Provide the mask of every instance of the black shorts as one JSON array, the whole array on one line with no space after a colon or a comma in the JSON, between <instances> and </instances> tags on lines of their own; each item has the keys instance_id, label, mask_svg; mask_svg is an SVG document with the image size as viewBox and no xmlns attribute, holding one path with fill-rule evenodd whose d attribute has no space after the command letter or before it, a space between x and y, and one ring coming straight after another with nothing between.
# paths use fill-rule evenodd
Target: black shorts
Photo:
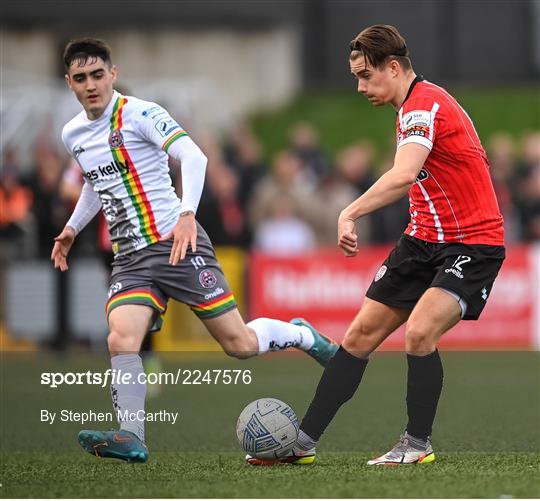
<instances>
[{"instance_id":1,"label":"black shorts","mask_svg":"<svg viewBox=\"0 0 540 501\"><path fill-rule=\"evenodd\" d=\"M468 305L464 320L474 320L478 319L485 305L496 277L505 257L505 248L501 246L482 245L478 244L446 243L439 244L427 242L404 234L378 271L366 294L369 298L390 306L412 310L417 302L427 289L431 287L443 288L455 293L464 299Z\"/></svg>"},{"instance_id":2,"label":"black shorts","mask_svg":"<svg viewBox=\"0 0 540 501\"><path fill-rule=\"evenodd\" d=\"M204 229L197 222L197 250L194 254L190 245L185 258L175 266L168 264L173 242L169 240L156 243L124 256L115 259L110 280L109 299L106 306L107 319L113 308L127 304L140 304L152 307L156 313L154 325L151 330L157 330L161 325L161 317L165 312L170 297L189 306L196 315L203 320L217 317L237 307L235 300L215 255L213 247Z\"/></svg>"}]
</instances>

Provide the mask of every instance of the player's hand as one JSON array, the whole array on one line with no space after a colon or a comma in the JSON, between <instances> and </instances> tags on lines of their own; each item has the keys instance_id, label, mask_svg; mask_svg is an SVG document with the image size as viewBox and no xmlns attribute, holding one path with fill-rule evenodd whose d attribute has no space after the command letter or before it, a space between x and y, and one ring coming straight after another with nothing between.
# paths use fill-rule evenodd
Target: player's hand
<instances>
[{"instance_id":1,"label":"player's hand","mask_svg":"<svg viewBox=\"0 0 540 501\"><path fill-rule=\"evenodd\" d=\"M53 239L55 241L51 255L51 260L53 261L55 269L59 269L63 272L68 270L67 260L67 256L75 239L75 231L71 226L66 226L58 236Z\"/></svg>"},{"instance_id":2,"label":"player's hand","mask_svg":"<svg viewBox=\"0 0 540 501\"><path fill-rule=\"evenodd\" d=\"M346 213L342 212L339 217L338 222L338 245L347 257L355 257L358 253L356 228L355 221L349 216Z\"/></svg>"},{"instance_id":3,"label":"player's hand","mask_svg":"<svg viewBox=\"0 0 540 501\"><path fill-rule=\"evenodd\" d=\"M186 255L189 244L193 252L196 252L197 228L194 214L192 212L180 216L178 223L175 226L172 231L161 239L162 241L174 238L169 260L169 264L175 266L180 261L184 259Z\"/></svg>"}]
</instances>

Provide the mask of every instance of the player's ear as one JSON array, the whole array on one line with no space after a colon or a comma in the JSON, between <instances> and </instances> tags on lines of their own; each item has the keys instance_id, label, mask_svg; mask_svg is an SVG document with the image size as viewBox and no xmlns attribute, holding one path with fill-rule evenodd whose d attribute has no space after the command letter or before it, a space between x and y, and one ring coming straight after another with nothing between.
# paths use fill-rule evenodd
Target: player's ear
<instances>
[{"instance_id":1,"label":"player's ear","mask_svg":"<svg viewBox=\"0 0 540 501\"><path fill-rule=\"evenodd\" d=\"M117 79L118 74L118 70L116 65L114 65L111 67L112 81L114 83L115 83Z\"/></svg>"},{"instance_id":2,"label":"player's ear","mask_svg":"<svg viewBox=\"0 0 540 501\"><path fill-rule=\"evenodd\" d=\"M389 63L389 68L392 78L393 78L397 77L400 71L400 66L399 62L395 59L392 59Z\"/></svg>"},{"instance_id":3,"label":"player's ear","mask_svg":"<svg viewBox=\"0 0 540 501\"><path fill-rule=\"evenodd\" d=\"M67 84L70 89L72 89L71 78L68 74L65 74L64 77Z\"/></svg>"}]
</instances>

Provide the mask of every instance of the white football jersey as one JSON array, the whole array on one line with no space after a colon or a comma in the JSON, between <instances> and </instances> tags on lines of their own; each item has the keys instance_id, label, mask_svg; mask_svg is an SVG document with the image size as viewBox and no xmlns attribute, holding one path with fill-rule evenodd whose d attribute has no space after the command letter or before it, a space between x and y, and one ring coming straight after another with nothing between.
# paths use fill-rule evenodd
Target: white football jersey
<instances>
[{"instance_id":1,"label":"white football jersey","mask_svg":"<svg viewBox=\"0 0 540 501\"><path fill-rule=\"evenodd\" d=\"M167 151L173 143L187 134L177 122L159 105L129 96L124 96L115 91L110 102L102 116L96 120L89 120L84 110L64 126L62 139L68 151L77 161L86 180L99 195L104 215L108 223L114 254L121 256L143 248L156 242L173 228L178 221L181 203L173 188L169 172Z\"/></svg>"}]
</instances>

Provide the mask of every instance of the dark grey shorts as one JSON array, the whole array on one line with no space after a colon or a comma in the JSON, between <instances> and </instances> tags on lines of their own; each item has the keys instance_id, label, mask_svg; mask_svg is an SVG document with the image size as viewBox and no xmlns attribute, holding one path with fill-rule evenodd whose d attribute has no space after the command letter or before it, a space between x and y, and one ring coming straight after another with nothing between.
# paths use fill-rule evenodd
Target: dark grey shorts
<instances>
[{"instance_id":1,"label":"dark grey shorts","mask_svg":"<svg viewBox=\"0 0 540 501\"><path fill-rule=\"evenodd\" d=\"M157 243L123 257L115 259L110 280L109 299L106 306L107 319L112 309L125 304L142 304L152 307L157 313L157 318L152 331L161 327L161 316L165 313L168 299L172 298L189 306L200 319L214 318L237 307L236 302L224 276L208 236L202 227L197 222L197 250L194 254L190 246L185 258L175 266L168 264L172 246L172 240Z\"/></svg>"}]
</instances>

